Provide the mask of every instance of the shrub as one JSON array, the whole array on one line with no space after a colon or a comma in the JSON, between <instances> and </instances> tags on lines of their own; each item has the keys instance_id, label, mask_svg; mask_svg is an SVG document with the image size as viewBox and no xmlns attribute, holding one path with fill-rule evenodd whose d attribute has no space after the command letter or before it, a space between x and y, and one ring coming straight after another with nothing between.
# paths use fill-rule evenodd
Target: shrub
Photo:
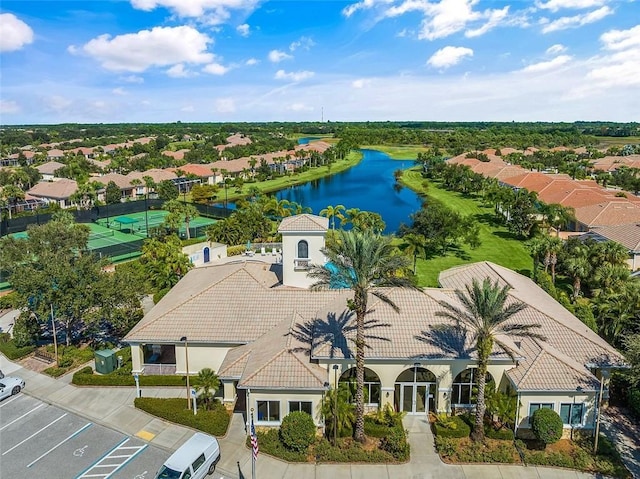
<instances>
[{"instance_id":1,"label":"shrub","mask_svg":"<svg viewBox=\"0 0 640 479\"><path fill-rule=\"evenodd\" d=\"M284 445L288 448L294 451L301 452L306 451L310 445L314 442L316 435L316 427L312 418L308 413L301 411L293 411L283 418L280 429L280 437Z\"/></svg>"},{"instance_id":2,"label":"shrub","mask_svg":"<svg viewBox=\"0 0 640 479\"><path fill-rule=\"evenodd\" d=\"M400 461L404 461L409 459L410 450L410 446L407 440L405 431L400 427L394 427L387 436L383 438L380 445L381 449L392 454L394 458Z\"/></svg>"},{"instance_id":3,"label":"shrub","mask_svg":"<svg viewBox=\"0 0 640 479\"><path fill-rule=\"evenodd\" d=\"M154 304L156 304L168 293L170 288L165 288L156 292L153 296L153 300Z\"/></svg>"},{"instance_id":4,"label":"shrub","mask_svg":"<svg viewBox=\"0 0 640 479\"><path fill-rule=\"evenodd\" d=\"M553 409L542 408L535 411L531 419L531 427L535 437L546 445L554 443L561 439L563 427L562 419L560 417Z\"/></svg>"},{"instance_id":5,"label":"shrub","mask_svg":"<svg viewBox=\"0 0 640 479\"><path fill-rule=\"evenodd\" d=\"M365 450L359 443L348 439L341 439L336 447L332 446L328 440L323 438L316 444L315 453L317 462L346 462L355 463L359 462L364 463L388 463L395 462L393 456L388 452L376 449L369 451Z\"/></svg>"},{"instance_id":6,"label":"shrub","mask_svg":"<svg viewBox=\"0 0 640 479\"><path fill-rule=\"evenodd\" d=\"M513 440L514 436L513 431L510 429L504 428L496 429L490 425L485 425L485 436L492 439L503 440Z\"/></svg>"},{"instance_id":7,"label":"shrub","mask_svg":"<svg viewBox=\"0 0 640 479\"><path fill-rule=\"evenodd\" d=\"M457 450L457 443L454 439L447 437L435 436L435 444L436 448L440 455L445 456L451 457L455 455Z\"/></svg>"},{"instance_id":8,"label":"shrub","mask_svg":"<svg viewBox=\"0 0 640 479\"><path fill-rule=\"evenodd\" d=\"M496 446L495 449L488 451L488 460L492 462L503 463L514 463L514 449L512 443L501 443Z\"/></svg>"},{"instance_id":9,"label":"shrub","mask_svg":"<svg viewBox=\"0 0 640 479\"><path fill-rule=\"evenodd\" d=\"M135 398L134 403L135 407L156 416L172 422L196 429L215 436L221 436L225 434L230 420L229 414L223 404L216 400L214 405L208 410L199 410L197 415L193 414L192 410L186 408L186 401L182 398L146 398Z\"/></svg>"},{"instance_id":10,"label":"shrub","mask_svg":"<svg viewBox=\"0 0 640 479\"><path fill-rule=\"evenodd\" d=\"M470 435L471 429L469 425L459 416L453 416L439 415L437 420L433 426L433 431L436 436L452 438L458 438L467 437Z\"/></svg>"},{"instance_id":11,"label":"shrub","mask_svg":"<svg viewBox=\"0 0 640 479\"><path fill-rule=\"evenodd\" d=\"M275 428L271 428L264 431L257 431L258 441L260 449L260 453L268 454L279 458L289 462L307 462L307 452L301 452L293 451L285 447L280 438L279 431ZM246 446L251 447L249 435L246 441Z\"/></svg>"},{"instance_id":12,"label":"shrub","mask_svg":"<svg viewBox=\"0 0 640 479\"><path fill-rule=\"evenodd\" d=\"M384 424L379 423L375 417L365 416L364 423L365 435L369 437L382 438L389 434L389 433L392 428Z\"/></svg>"},{"instance_id":13,"label":"shrub","mask_svg":"<svg viewBox=\"0 0 640 479\"><path fill-rule=\"evenodd\" d=\"M629 388L629 390L627 402L629 407L634 415L640 418L640 389Z\"/></svg>"},{"instance_id":14,"label":"shrub","mask_svg":"<svg viewBox=\"0 0 640 479\"><path fill-rule=\"evenodd\" d=\"M10 339L9 333L0 333L0 352L5 355L8 359L12 360L16 360L24 357L32 353L36 349L34 345L29 345L21 347L17 347L14 340Z\"/></svg>"},{"instance_id":15,"label":"shrub","mask_svg":"<svg viewBox=\"0 0 640 479\"><path fill-rule=\"evenodd\" d=\"M237 245L235 246L228 246L227 249L227 256L234 256L243 254L246 250L246 246L244 245Z\"/></svg>"}]
</instances>

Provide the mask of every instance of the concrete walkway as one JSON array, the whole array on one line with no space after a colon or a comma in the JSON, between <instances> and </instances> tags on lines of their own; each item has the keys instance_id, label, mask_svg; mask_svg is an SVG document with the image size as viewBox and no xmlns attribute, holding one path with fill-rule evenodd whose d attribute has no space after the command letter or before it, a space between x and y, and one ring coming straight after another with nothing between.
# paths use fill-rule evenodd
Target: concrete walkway
<instances>
[{"instance_id":1,"label":"concrete walkway","mask_svg":"<svg viewBox=\"0 0 640 479\"><path fill-rule=\"evenodd\" d=\"M305 478L316 479L517 479L588 479L596 476L568 470L536 467L489 465L447 465L442 463L433 446L433 438L425 416L410 416L404 419L411 446L411 459L409 463L400 465L289 464L263 454L258 456L256 472L260 479L274 478L295 479ZM161 420L137 409L132 405L137 391L132 387L77 387L71 384L71 374L57 379L29 370L9 361L0 353L0 367L5 373L22 377L26 382L26 394L126 434L137 437L168 451L174 451L193 434L193 430ZM221 447L221 459L216 470L227 478L246 479L251 478L251 450L245 447L246 435L242 414L234 414L227 435L219 440ZM143 397L186 397L186 391L181 388L143 388Z\"/></svg>"},{"instance_id":2,"label":"concrete walkway","mask_svg":"<svg viewBox=\"0 0 640 479\"><path fill-rule=\"evenodd\" d=\"M616 446L622 457L623 461L632 474L634 478L640 478L640 423L634 421L629 411L618 407L608 407L602 414L601 430Z\"/></svg>"}]
</instances>

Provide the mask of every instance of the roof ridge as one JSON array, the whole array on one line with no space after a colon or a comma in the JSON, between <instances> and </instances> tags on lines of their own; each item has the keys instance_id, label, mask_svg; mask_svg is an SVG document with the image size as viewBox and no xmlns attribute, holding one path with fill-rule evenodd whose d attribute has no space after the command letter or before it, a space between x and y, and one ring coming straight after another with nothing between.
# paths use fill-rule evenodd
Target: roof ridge
<instances>
[{"instance_id":1,"label":"roof ridge","mask_svg":"<svg viewBox=\"0 0 640 479\"><path fill-rule=\"evenodd\" d=\"M590 374L593 376L585 367L581 367L577 362L568 356L564 354L555 348L551 345L545 343L541 345L542 350L547 354L552 356L564 364L577 372L581 374Z\"/></svg>"},{"instance_id":2,"label":"roof ridge","mask_svg":"<svg viewBox=\"0 0 640 479\"><path fill-rule=\"evenodd\" d=\"M253 349L249 348L239 356L226 367L225 370L227 370L231 368L240 362L242 359L251 354L252 350ZM218 371L219 375L222 371ZM239 348L243 346L237 346ZM246 364L245 367L246 369Z\"/></svg>"},{"instance_id":3,"label":"roof ridge","mask_svg":"<svg viewBox=\"0 0 640 479\"><path fill-rule=\"evenodd\" d=\"M268 366L271 364L284 353L288 351L284 348L282 348L274 355L272 357L269 361L265 362L262 366L257 369L251 374L245 378L242 379L242 382L247 382L249 381L257 375ZM253 354L253 349L252 352Z\"/></svg>"},{"instance_id":4,"label":"roof ridge","mask_svg":"<svg viewBox=\"0 0 640 479\"><path fill-rule=\"evenodd\" d=\"M536 363L537 363L543 354L544 350L535 340L534 342L540 349L536 356L531 363L523 375L519 382L521 385L527 379Z\"/></svg>"}]
</instances>

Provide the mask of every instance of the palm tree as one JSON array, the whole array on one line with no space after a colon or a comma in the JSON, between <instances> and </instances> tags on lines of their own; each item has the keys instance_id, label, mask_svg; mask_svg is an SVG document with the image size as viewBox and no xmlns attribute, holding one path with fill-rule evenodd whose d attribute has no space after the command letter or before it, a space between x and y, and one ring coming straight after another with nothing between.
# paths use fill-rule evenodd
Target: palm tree
<instances>
[{"instance_id":1,"label":"palm tree","mask_svg":"<svg viewBox=\"0 0 640 479\"><path fill-rule=\"evenodd\" d=\"M402 240L405 244L403 251L408 254L413 256L413 273L416 273L417 258L419 254L426 254L426 239L423 235L414 233L410 233L403 236Z\"/></svg>"},{"instance_id":2,"label":"palm tree","mask_svg":"<svg viewBox=\"0 0 640 479\"><path fill-rule=\"evenodd\" d=\"M509 286L500 287L498 280L493 284L489 278L485 278L481 285L474 277L472 284L466 286L466 292L456 289L456 296L462 307L457 306L446 301L438 301L444 310L438 311L436 315L445 317L453 321L453 328L471 334L476 346L477 362L477 401L475 413L475 425L471 436L474 441L484 441L484 417L486 409L485 398L486 377L489 359L495 345L502 350L513 359L513 353L500 338L506 336L525 337L546 340L532 329L541 327L539 324L529 324L515 323L508 320L528 306L520 301L510 301L507 305Z\"/></svg>"},{"instance_id":3,"label":"palm tree","mask_svg":"<svg viewBox=\"0 0 640 479\"><path fill-rule=\"evenodd\" d=\"M581 286L582 280L588 278L592 270L592 266L589 260L589 247L578 239L571 238L566 242L564 256L562 263L562 267L566 274L572 278L573 282L573 286L572 297L575 302L581 293Z\"/></svg>"},{"instance_id":4,"label":"palm tree","mask_svg":"<svg viewBox=\"0 0 640 479\"><path fill-rule=\"evenodd\" d=\"M352 427L355 419L354 409L353 405L349 400L349 390L343 382L339 386L335 386L326 393L322 402L320 412L325 421L325 426L326 434L335 446L335 438L339 436L344 429Z\"/></svg>"},{"instance_id":5,"label":"palm tree","mask_svg":"<svg viewBox=\"0 0 640 479\"><path fill-rule=\"evenodd\" d=\"M340 204L335 206L330 205L323 209L319 212L320 216L324 216L328 218L331 222L331 228L335 231L335 221L336 217L342 221L344 219L344 215L341 213L345 211L345 206Z\"/></svg>"},{"instance_id":6,"label":"palm tree","mask_svg":"<svg viewBox=\"0 0 640 479\"><path fill-rule=\"evenodd\" d=\"M317 280L310 288L314 291L328 289L338 281L353 291L353 299L349 299L347 303L349 310L355 313L356 327L356 376L357 386L355 398L356 406L356 419L354 437L358 442L364 442L364 406L365 332L365 318L368 313L368 298L370 293L375 296L398 312L398 307L381 287L393 286L415 288L408 276L404 272L408 266L408 257L395 254L389 237L364 232L339 230L337 241L332 242L321 250L332 266L331 270L325 265L311 265L308 276Z\"/></svg>"},{"instance_id":7,"label":"palm tree","mask_svg":"<svg viewBox=\"0 0 640 479\"><path fill-rule=\"evenodd\" d=\"M218 377L211 368L204 368L198 372L198 386L196 386L196 390L200 392L200 396L205 406L205 410L209 408L215 392L220 386L220 381Z\"/></svg>"}]
</instances>

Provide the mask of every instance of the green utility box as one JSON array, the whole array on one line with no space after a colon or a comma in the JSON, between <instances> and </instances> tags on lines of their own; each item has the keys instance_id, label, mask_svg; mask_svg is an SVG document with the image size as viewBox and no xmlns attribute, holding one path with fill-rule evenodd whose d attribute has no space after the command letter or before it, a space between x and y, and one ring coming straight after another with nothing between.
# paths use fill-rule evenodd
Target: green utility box
<instances>
[{"instance_id":1,"label":"green utility box","mask_svg":"<svg viewBox=\"0 0 640 479\"><path fill-rule=\"evenodd\" d=\"M109 349L101 350L95 352L95 368L96 372L103 374L107 374L113 372L117 367L117 359L114 351Z\"/></svg>"}]
</instances>

